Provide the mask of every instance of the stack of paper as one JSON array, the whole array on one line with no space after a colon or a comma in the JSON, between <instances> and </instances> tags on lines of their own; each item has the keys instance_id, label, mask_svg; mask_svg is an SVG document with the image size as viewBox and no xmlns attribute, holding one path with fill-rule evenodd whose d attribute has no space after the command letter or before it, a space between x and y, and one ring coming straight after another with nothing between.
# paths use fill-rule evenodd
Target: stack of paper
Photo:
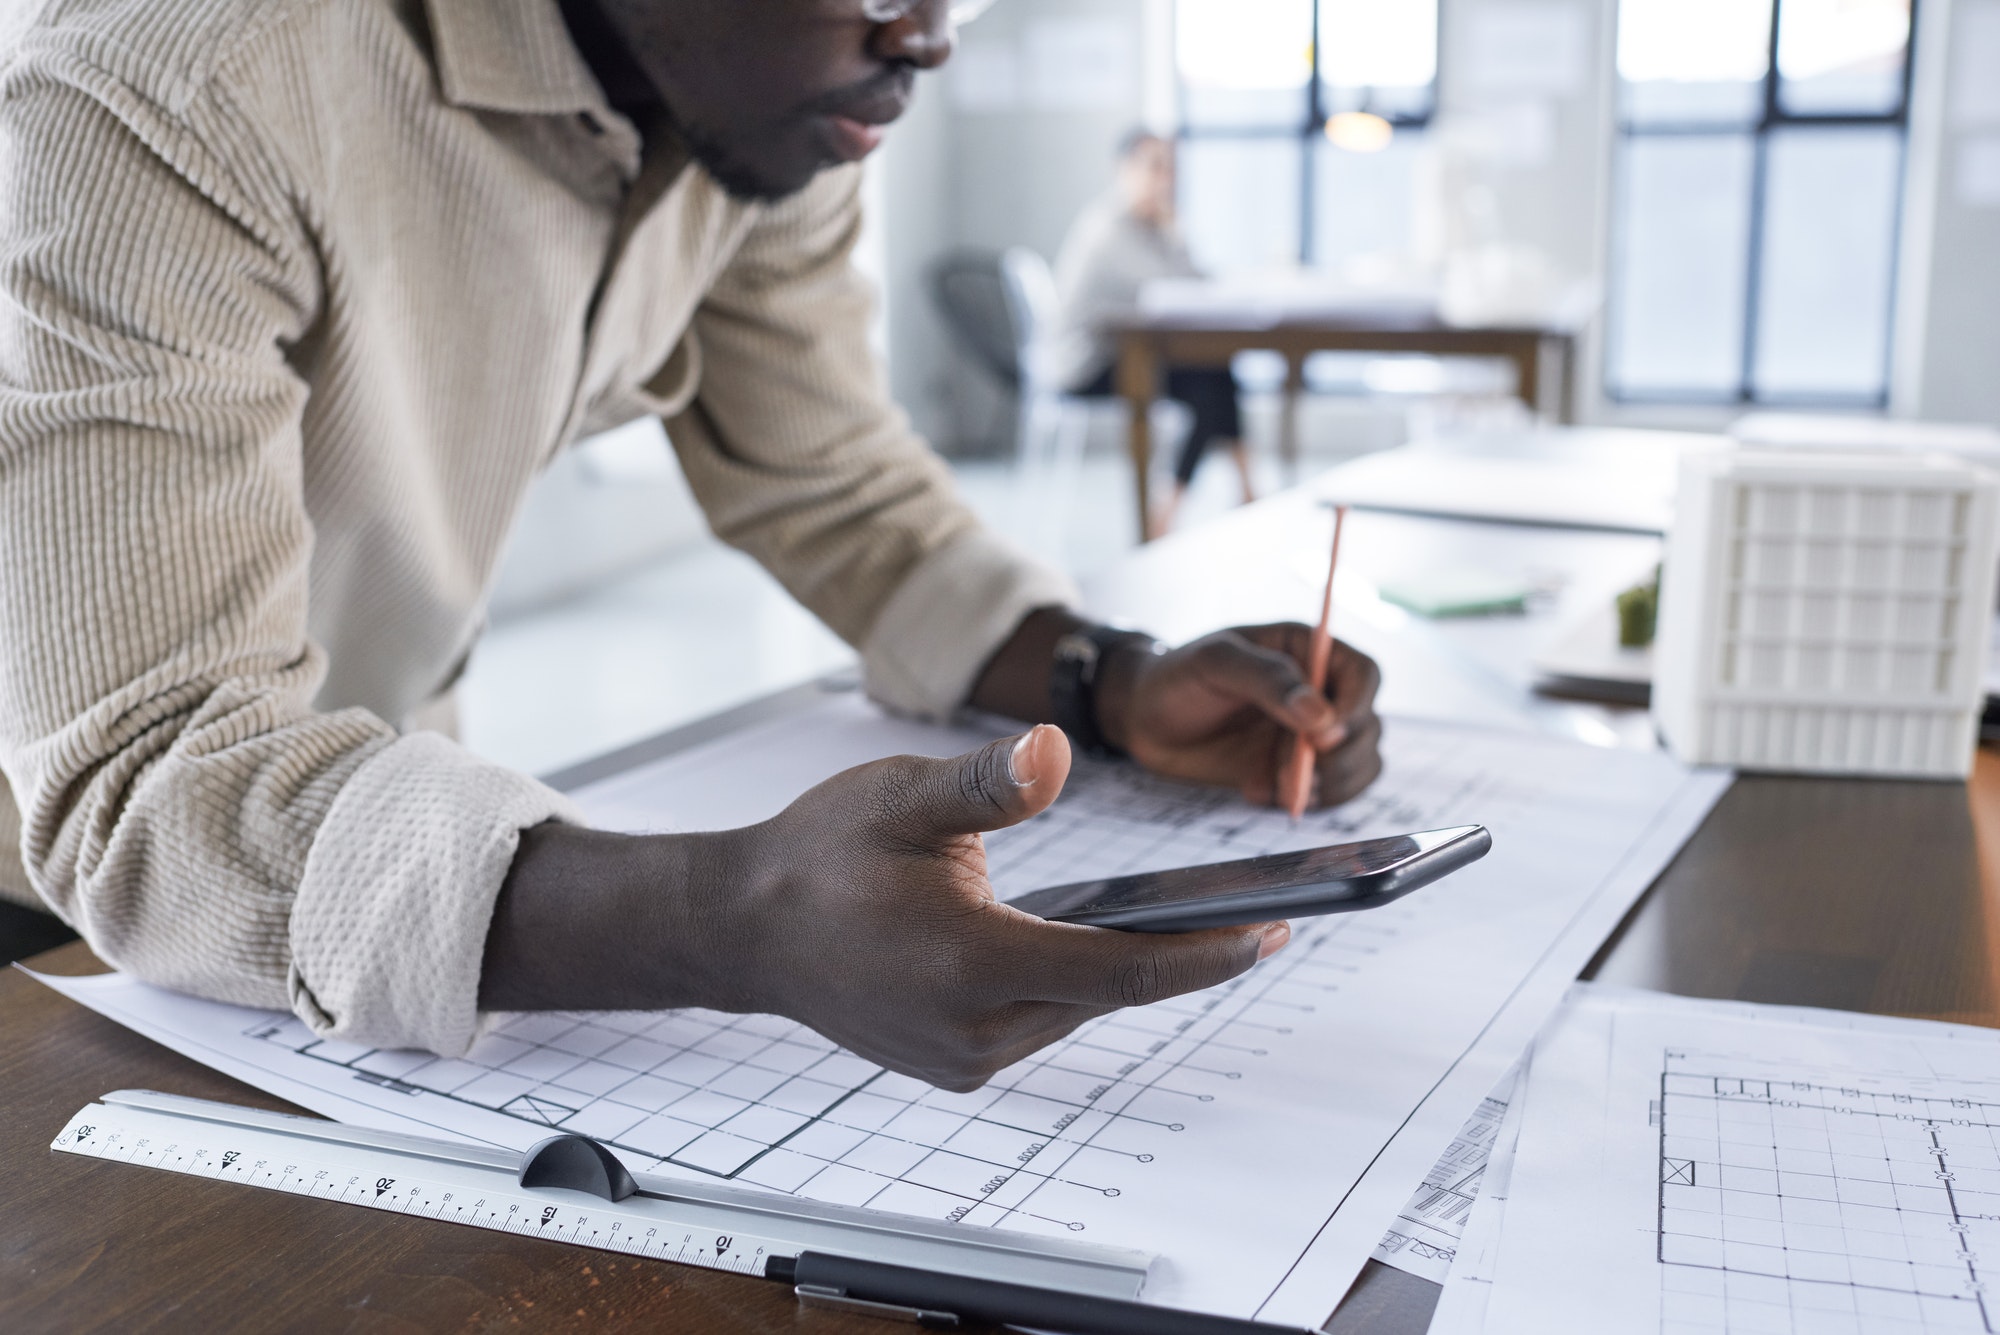
<instances>
[{"instance_id":1,"label":"stack of paper","mask_svg":"<svg viewBox=\"0 0 2000 1335\"><path fill-rule=\"evenodd\" d=\"M1540 1040L1502 1126L1432 1326L1433 1335L1587 1332L1704 1335L1708 1332L1991 1331L1999 1314L1986 1290L2000 1254L2000 1032L1933 1023L1580 987Z\"/></svg>"},{"instance_id":2,"label":"stack of paper","mask_svg":"<svg viewBox=\"0 0 2000 1335\"><path fill-rule=\"evenodd\" d=\"M1658 753L1599 749L1532 736L1391 719L1384 777L1363 799L1298 823L1215 790L1168 783L1126 767L1080 764L1062 801L1045 816L987 839L994 882L1004 896L1067 881L1471 823L1487 824L1496 842L1489 858L1385 909L1301 923L1293 946L1227 987L1100 1019L970 1094L948 1094L873 1066L786 1019L701 1013L510 1016L466 1056L450 1059L319 1040L291 1018L168 995L123 978L52 982L73 996L207 1063L341 1119L526 1148L557 1127L595 1136L644 1170L720 1179L804 1198L1141 1249L1161 1256L1144 1296L1174 1306L1297 1324L1323 1320L1389 1230L1397 1262L1436 1270L1454 1244L1495 1126L1493 1107L1437 1170L1431 1165L1559 1004L1572 979L1725 791L1728 775L1689 772ZM633 772L577 796L600 825L630 830L723 828L764 819L830 773L891 753L955 755L992 735L896 722L847 697Z\"/></svg>"}]
</instances>

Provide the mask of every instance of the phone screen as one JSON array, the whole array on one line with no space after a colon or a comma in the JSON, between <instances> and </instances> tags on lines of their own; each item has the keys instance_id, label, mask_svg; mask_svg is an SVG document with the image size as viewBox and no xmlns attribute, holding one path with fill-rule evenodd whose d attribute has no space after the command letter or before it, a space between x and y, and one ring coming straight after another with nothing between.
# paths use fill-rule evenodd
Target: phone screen
<instances>
[{"instance_id":1,"label":"phone screen","mask_svg":"<svg viewBox=\"0 0 2000 1335\"><path fill-rule=\"evenodd\" d=\"M1365 894L1386 874L1461 838L1465 830L1450 830L1270 855L1239 861L1125 876L1036 891L1011 901L1016 907L1048 919L1119 910L1195 902L1214 898L1311 886L1328 887L1327 899L1338 899L1340 884L1351 883L1353 895Z\"/></svg>"}]
</instances>

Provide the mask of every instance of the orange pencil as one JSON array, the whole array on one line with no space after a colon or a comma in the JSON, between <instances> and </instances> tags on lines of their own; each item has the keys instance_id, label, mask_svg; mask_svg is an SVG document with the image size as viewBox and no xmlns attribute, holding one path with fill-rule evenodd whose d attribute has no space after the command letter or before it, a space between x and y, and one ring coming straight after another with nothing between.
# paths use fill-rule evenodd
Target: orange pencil
<instances>
[{"instance_id":1,"label":"orange pencil","mask_svg":"<svg viewBox=\"0 0 2000 1335\"><path fill-rule=\"evenodd\" d=\"M1309 684L1315 692L1324 692L1329 671L1332 643L1330 631L1335 582L1343 530L1349 507L1337 505L1331 556L1319 624L1313 640L1308 676ZM1301 733L1296 741L1290 769L1287 775L1288 806L1294 822L1302 817L1309 800L1316 753L1308 739Z\"/></svg>"}]
</instances>

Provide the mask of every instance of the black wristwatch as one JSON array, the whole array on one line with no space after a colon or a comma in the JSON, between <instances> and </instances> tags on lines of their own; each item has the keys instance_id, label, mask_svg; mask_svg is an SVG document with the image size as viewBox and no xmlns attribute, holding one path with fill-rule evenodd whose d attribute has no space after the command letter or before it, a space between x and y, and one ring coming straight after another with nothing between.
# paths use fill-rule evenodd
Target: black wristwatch
<instances>
[{"instance_id":1,"label":"black wristwatch","mask_svg":"<svg viewBox=\"0 0 2000 1335\"><path fill-rule=\"evenodd\" d=\"M1074 745L1086 754L1098 758L1121 758L1124 753L1110 743L1103 731L1097 707L1097 693L1101 667L1116 650L1137 644L1156 651L1158 642L1143 634L1102 625L1083 628L1065 635L1056 645L1050 686L1053 720L1068 734Z\"/></svg>"}]
</instances>

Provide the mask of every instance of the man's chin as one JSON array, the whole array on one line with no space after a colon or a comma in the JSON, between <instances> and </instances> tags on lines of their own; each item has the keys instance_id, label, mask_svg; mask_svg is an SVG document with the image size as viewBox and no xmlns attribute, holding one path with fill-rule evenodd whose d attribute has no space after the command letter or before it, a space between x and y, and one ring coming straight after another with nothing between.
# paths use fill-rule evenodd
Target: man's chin
<instances>
[{"instance_id":1,"label":"man's chin","mask_svg":"<svg viewBox=\"0 0 2000 1335\"><path fill-rule=\"evenodd\" d=\"M763 151L735 146L724 139L683 125L681 131L695 160L734 199L754 203L773 203L788 199L806 188L822 171L837 164L837 160L815 146L789 146Z\"/></svg>"}]
</instances>

